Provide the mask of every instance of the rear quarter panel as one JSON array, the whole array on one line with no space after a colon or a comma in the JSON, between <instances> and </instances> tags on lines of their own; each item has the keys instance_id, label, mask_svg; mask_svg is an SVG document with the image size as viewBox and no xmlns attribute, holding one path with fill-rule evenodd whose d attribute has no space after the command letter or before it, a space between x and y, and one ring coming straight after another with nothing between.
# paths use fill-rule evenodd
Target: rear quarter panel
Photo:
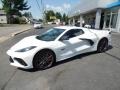
<instances>
[{"instance_id":1,"label":"rear quarter panel","mask_svg":"<svg viewBox=\"0 0 120 90\"><path fill-rule=\"evenodd\" d=\"M91 29L90 31L94 33L97 37L99 40L97 41L99 41L103 38L107 38L109 42L109 45L111 45L111 36L110 31L106 30L95 30Z\"/></svg>"},{"instance_id":2,"label":"rear quarter panel","mask_svg":"<svg viewBox=\"0 0 120 90\"><path fill-rule=\"evenodd\" d=\"M91 28L91 32L92 32L97 35L98 38L100 39L105 38L103 37L109 38L110 34L108 33L111 31L103 30L92 30Z\"/></svg>"}]
</instances>

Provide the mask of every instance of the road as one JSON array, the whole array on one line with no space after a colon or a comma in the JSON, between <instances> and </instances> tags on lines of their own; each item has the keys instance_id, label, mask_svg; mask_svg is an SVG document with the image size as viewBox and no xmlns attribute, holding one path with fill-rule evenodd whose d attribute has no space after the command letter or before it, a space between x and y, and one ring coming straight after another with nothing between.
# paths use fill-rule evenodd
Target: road
<instances>
[{"instance_id":1,"label":"road","mask_svg":"<svg viewBox=\"0 0 120 90\"><path fill-rule=\"evenodd\" d=\"M120 34L113 34L112 39L113 48L109 49L106 53L98 53L100 54L94 53L89 53L76 56L70 59L66 60L62 62L57 63L56 65L49 69L41 71L27 70L25 70L10 66L8 58L10 58L6 55L6 51L17 42L23 38L27 36L28 36L41 33L47 30L47 29L51 27L49 26L44 29L36 30L32 30L25 32L10 39L0 44L0 86L1 90L120 90Z\"/></svg>"}]
</instances>

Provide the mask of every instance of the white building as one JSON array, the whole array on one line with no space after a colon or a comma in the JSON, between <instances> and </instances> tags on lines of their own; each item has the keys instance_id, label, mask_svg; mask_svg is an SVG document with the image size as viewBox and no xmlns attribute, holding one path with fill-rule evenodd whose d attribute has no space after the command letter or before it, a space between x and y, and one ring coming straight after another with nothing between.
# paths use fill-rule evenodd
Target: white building
<instances>
[{"instance_id":1,"label":"white building","mask_svg":"<svg viewBox=\"0 0 120 90\"><path fill-rule=\"evenodd\" d=\"M7 17L5 12L3 11L5 10L0 10L0 23L7 24Z\"/></svg>"},{"instance_id":2,"label":"white building","mask_svg":"<svg viewBox=\"0 0 120 90\"><path fill-rule=\"evenodd\" d=\"M80 0L80 3L73 8L69 13L69 24L75 25L75 23L79 21L82 22L84 21L86 25L87 24L94 26L92 27L103 29L110 29L115 32L120 32L120 0ZM80 26L82 26L82 23L80 23Z\"/></svg>"}]
</instances>

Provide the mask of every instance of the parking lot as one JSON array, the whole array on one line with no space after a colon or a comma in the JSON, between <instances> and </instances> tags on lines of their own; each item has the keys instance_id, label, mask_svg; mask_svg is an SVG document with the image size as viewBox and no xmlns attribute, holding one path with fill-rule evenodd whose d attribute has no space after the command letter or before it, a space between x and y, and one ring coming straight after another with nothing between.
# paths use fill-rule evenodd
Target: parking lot
<instances>
[{"instance_id":1,"label":"parking lot","mask_svg":"<svg viewBox=\"0 0 120 90\"><path fill-rule=\"evenodd\" d=\"M9 63L9 58L6 54L6 51L14 44L23 38L27 36L36 34L41 33L45 31L51 27L47 27L45 28L36 30L32 30L25 32L24 33L14 37L0 44L0 86L1 90L120 90L120 34L116 33L113 33L112 36L112 46L107 52L103 53L94 53L96 52L79 55L64 61L56 63L56 65L49 69L41 71L29 70L25 70L10 66Z\"/></svg>"}]
</instances>

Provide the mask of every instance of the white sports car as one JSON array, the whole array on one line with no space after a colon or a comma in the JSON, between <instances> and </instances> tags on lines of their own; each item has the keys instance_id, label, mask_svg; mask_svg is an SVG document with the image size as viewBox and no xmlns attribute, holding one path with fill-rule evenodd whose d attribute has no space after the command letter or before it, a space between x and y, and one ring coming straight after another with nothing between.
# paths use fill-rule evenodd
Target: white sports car
<instances>
[{"instance_id":1,"label":"white sports car","mask_svg":"<svg viewBox=\"0 0 120 90\"><path fill-rule=\"evenodd\" d=\"M72 57L76 55L88 52L96 51L99 52L105 52L110 44L111 39L111 35L110 31L100 30L94 30L86 28L71 26L59 26L61 27L56 27L51 29L44 33L40 35L38 35L27 37L23 39L7 51L7 53L10 57L10 64L14 66L26 69L34 68L39 69L45 69L51 67L55 62L64 60L65 59Z\"/></svg>"}]
</instances>

